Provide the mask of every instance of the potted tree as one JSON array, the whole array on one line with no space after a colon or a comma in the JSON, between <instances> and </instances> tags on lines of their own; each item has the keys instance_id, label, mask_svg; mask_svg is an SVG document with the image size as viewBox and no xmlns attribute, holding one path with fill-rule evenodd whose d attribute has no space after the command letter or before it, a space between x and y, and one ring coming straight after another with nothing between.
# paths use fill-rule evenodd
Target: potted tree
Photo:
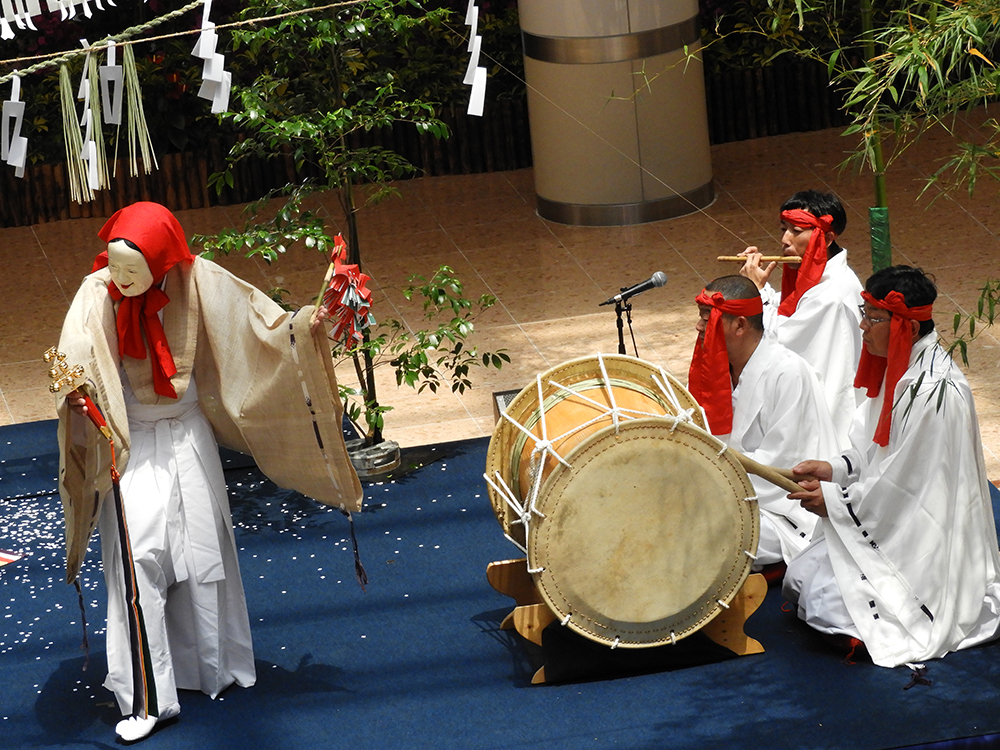
<instances>
[{"instance_id":1,"label":"potted tree","mask_svg":"<svg viewBox=\"0 0 1000 750\"><path fill-rule=\"evenodd\" d=\"M306 198L317 190L336 193L347 231L348 262L364 268L356 212L396 193L390 182L414 174L415 167L392 149L364 144L363 133L402 124L441 139L449 132L418 85L422 68L408 50L439 28L451 12L446 9L428 10L415 0L371 0L363 4L314 11L309 0L249 0L239 15L246 20L280 11L290 15L259 27L249 25L233 31L235 104L225 116L242 135L229 154L225 168L209 179L218 191L233 184L233 168L246 157L293 159L297 178L248 207L249 219L243 228L226 230L215 236L197 238L209 253L241 251L273 260L296 241L328 254L334 239L320 214L307 207ZM466 345L475 313L496 301L486 295L475 304L463 296L461 284L450 268L443 267L406 290L407 295L420 294L434 328L412 332L398 321L384 321L377 331L364 329L361 341L338 352L354 360L360 383L360 403L347 411L356 423L364 417L361 470L390 466L399 446L383 446L383 415L387 408L378 399L374 374L376 365L387 362L396 368L397 382L434 390L446 380L456 392L469 387L468 368L477 364L500 367L508 358L504 352L479 353ZM279 203L266 219L261 216L264 204Z\"/></svg>"}]
</instances>

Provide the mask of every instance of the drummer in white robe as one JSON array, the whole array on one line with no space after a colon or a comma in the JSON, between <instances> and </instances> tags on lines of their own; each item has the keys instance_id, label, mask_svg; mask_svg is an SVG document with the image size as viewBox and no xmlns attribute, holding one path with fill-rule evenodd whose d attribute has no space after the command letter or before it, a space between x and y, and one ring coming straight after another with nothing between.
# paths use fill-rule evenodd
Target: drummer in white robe
<instances>
[{"instance_id":1,"label":"drummer in white robe","mask_svg":"<svg viewBox=\"0 0 1000 750\"><path fill-rule=\"evenodd\" d=\"M728 445L763 464L787 468L799 463L804 456L834 452L839 446L816 371L799 356L764 334L761 299L754 283L742 276L725 276L712 281L697 299L699 308L698 337L689 380L689 389L705 410L710 430ZM759 477L750 476L757 495L760 518L760 540L753 569L790 560L810 543L817 518L787 496L787 492ZM707 332L716 316L725 350L709 352L720 343L718 335Z\"/></svg>"},{"instance_id":2,"label":"drummer in white robe","mask_svg":"<svg viewBox=\"0 0 1000 750\"><path fill-rule=\"evenodd\" d=\"M939 657L995 638L1000 626L1000 558L975 408L967 380L938 343L931 316L935 285L918 269L898 265L876 273L867 281L861 326L865 347L856 382L870 396L858 413L851 432L852 447L841 456L825 461L806 461L792 469L799 474L810 474L824 481L802 480L803 491L790 495L821 518L823 534L788 566L783 594L797 606L799 617L821 632L860 639L876 664L891 667Z\"/></svg>"},{"instance_id":3,"label":"drummer in white robe","mask_svg":"<svg viewBox=\"0 0 1000 750\"><path fill-rule=\"evenodd\" d=\"M191 255L179 222L164 206L143 201L116 212L98 235L108 244L78 292L64 323L60 346L70 364L83 366L88 380L59 403L60 487L67 523L67 581L76 579L92 532L99 519L108 596L107 687L113 691L126 718L115 728L122 740L135 741L180 711L177 689L199 690L214 698L232 683L247 687L256 681L251 636L218 444L253 455L262 471L277 483L347 511L360 510L361 487L344 448L340 406L328 347L312 308L288 314L263 294L213 263ZM106 419L113 439L132 556L155 687L143 708L136 709L125 587L114 498L110 495L112 459L109 442L81 416L88 412L84 396L91 396Z\"/></svg>"},{"instance_id":4,"label":"drummer in white robe","mask_svg":"<svg viewBox=\"0 0 1000 750\"><path fill-rule=\"evenodd\" d=\"M740 273L755 282L765 303L764 325L767 332L814 367L822 376L823 390L841 448L849 444L848 433L855 409L864 396L852 386L861 349L857 306L862 286L847 261L847 251L836 242L846 227L846 212L836 195L810 190L794 194L781 206L781 233L782 255L802 257L802 264L783 263L781 293L777 293L768 282L776 263L761 268L758 248L751 246L743 252L749 257Z\"/></svg>"}]
</instances>

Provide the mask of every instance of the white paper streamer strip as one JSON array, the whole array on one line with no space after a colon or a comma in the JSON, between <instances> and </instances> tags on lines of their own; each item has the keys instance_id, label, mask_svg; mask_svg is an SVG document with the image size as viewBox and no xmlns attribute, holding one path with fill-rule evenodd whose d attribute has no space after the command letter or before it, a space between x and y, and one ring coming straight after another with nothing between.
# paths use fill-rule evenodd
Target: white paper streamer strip
<instances>
[{"instance_id":1,"label":"white paper streamer strip","mask_svg":"<svg viewBox=\"0 0 1000 750\"><path fill-rule=\"evenodd\" d=\"M0 159L11 166L15 167L15 177L23 178L27 152L27 138L20 135L24 115L25 105L23 101L19 101L20 95L20 77L16 75L12 78L11 99L4 102L0 116Z\"/></svg>"},{"instance_id":2,"label":"white paper streamer strip","mask_svg":"<svg viewBox=\"0 0 1000 750\"><path fill-rule=\"evenodd\" d=\"M86 173L89 186L91 190L99 190L100 186L96 143L94 139L93 126L93 117L91 97L91 83L89 79L90 59L89 51L85 57L80 83L77 94L77 100L83 100L83 109L80 121L80 125L83 130L83 137L81 155L81 159L86 166ZM90 46L86 39L81 39L80 44L85 49Z\"/></svg>"},{"instance_id":3,"label":"white paper streamer strip","mask_svg":"<svg viewBox=\"0 0 1000 750\"><path fill-rule=\"evenodd\" d=\"M472 6L472 11L470 27L470 37L467 49L467 51L472 52L475 38L478 32L479 7L475 6Z\"/></svg>"},{"instance_id":4,"label":"white paper streamer strip","mask_svg":"<svg viewBox=\"0 0 1000 750\"><path fill-rule=\"evenodd\" d=\"M216 52L218 40L215 24L209 20L211 8L211 0L205 0L201 33L192 51L193 55L203 60L202 84L197 95L212 102L212 114L225 113L228 109L232 78L231 73L224 71L225 59L223 54Z\"/></svg>"},{"instance_id":5,"label":"white paper streamer strip","mask_svg":"<svg viewBox=\"0 0 1000 750\"><path fill-rule=\"evenodd\" d=\"M116 52L114 42L109 42L107 50L107 64L99 67L103 118L107 124L122 125L122 111L124 84L123 66L116 64Z\"/></svg>"},{"instance_id":6,"label":"white paper streamer strip","mask_svg":"<svg viewBox=\"0 0 1000 750\"><path fill-rule=\"evenodd\" d=\"M464 23L471 28L468 45L470 56L465 75L463 79L463 84L473 86L466 114L473 116L482 116L484 107L487 77L487 68L478 65L481 51L482 37L477 33L478 27L479 9L475 4L475 0L469 0Z\"/></svg>"},{"instance_id":7,"label":"white paper streamer strip","mask_svg":"<svg viewBox=\"0 0 1000 750\"><path fill-rule=\"evenodd\" d=\"M484 67L476 67L475 76L467 112L467 114L475 116L482 116L484 107L487 78L487 69Z\"/></svg>"},{"instance_id":8,"label":"white paper streamer strip","mask_svg":"<svg viewBox=\"0 0 1000 750\"><path fill-rule=\"evenodd\" d=\"M473 85L475 81L475 73L478 66L482 39L481 35L477 35L474 40L474 44L467 68L465 76L463 80L463 84L468 85Z\"/></svg>"}]
</instances>

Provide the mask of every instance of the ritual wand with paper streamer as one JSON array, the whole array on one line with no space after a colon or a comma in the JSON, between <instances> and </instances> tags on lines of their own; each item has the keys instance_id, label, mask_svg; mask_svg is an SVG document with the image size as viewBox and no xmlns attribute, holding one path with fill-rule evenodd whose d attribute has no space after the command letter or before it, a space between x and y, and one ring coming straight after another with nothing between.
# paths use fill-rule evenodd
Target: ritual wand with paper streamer
<instances>
[{"instance_id":1,"label":"ritual wand with paper streamer","mask_svg":"<svg viewBox=\"0 0 1000 750\"><path fill-rule=\"evenodd\" d=\"M345 263L347 256L347 244L339 233L334 239L334 248L331 254L330 262L321 291L317 298L316 307L325 306L333 324L331 338L343 343L349 350L364 338L361 331L374 325L375 320L369 312L371 305L371 292L365 287L370 277L360 272L359 265Z\"/></svg>"},{"instance_id":2,"label":"ritual wand with paper streamer","mask_svg":"<svg viewBox=\"0 0 1000 750\"><path fill-rule=\"evenodd\" d=\"M89 396L78 391L83 397L87 415L104 437L108 440L111 458L110 470L118 530L120 538L129 633L132 658L133 690L132 715L144 718L158 715L155 684L152 678L152 664L136 580L133 557L123 505L120 486L120 475L116 467L115 449L113 434L103 415ZM75 390L78 382L84 378L85 372L83 367L79 365L72 367L65 362L65 354L52 347L43 354L44 361L53 366L48 372L51 382L48 389L55 395L65 388ZM82 593L78 579L75 583L80 599L81 612L83 610ZM84 618L84 644L87 644L86 623Z\"/></svg>"},{"instance_id":3,"label":"ritual wand with paper streamer","mask_svg":"<svg viewBox=\"0 0 1000 750\"><path fill-rule=\"evenodd\" d=\"M329 267L316 302L317 309L324 305L333 324L330 338L343 344L346 350L351 353L358 379L364 390L367 380L356 352L356 346L363 341L363 331L375 325L375 319L369 312L371 305L371 292L365 287L370 277L361 272L358 264L346 264L348 246L340 233L334 239L334 248L331 254Z\"/></svg>"},{"instance_id":4,"label":"ritual wand with paper streamer","mask_svg":"<svg viewBox=\"0 0 1000 750\"><path fill-rule=\"evenodd\" d=\"M334 246L322 288L316 300L316 308L325 307L333 327L329 337L336 341L342 342L347 349L352 349L363 340L363 331L376 323L369 311L371 306L371 292L365 286L370 277L360 272L358 264L345 264L348 247L340 233L334 239ZM369 581L361 561L352 513L343 511L349 520L355 563L356 577L363 590ZM356 353L352 357L361 384L366 383Z\"/></svg>"}]
</instances>

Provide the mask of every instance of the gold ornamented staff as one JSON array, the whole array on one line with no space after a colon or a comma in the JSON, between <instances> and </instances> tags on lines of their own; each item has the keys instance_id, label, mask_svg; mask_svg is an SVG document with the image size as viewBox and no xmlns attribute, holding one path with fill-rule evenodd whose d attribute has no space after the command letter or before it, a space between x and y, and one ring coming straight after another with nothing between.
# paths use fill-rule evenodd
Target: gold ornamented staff
<instances>
[{"instance_id":1,"label":"gold ornamented staff","mask_svg":"<svg viewBox=\"0 0 1000 750\"><path fill-rule=\"evenodd\" d=\"M51 382L49 386L50 393L57 394L67 385L71 390L76 388L76 382L83 378L85 372L82 364L72 367L65 362L66 357L65 353L57 351L56 347L51 347L43 354L43 360L49 364L56 363L48 372ZM85 401L87 414L106 439L111 440L113 436L102 415L88 395L82 394Z\"/></svg>"}]
</instances>

